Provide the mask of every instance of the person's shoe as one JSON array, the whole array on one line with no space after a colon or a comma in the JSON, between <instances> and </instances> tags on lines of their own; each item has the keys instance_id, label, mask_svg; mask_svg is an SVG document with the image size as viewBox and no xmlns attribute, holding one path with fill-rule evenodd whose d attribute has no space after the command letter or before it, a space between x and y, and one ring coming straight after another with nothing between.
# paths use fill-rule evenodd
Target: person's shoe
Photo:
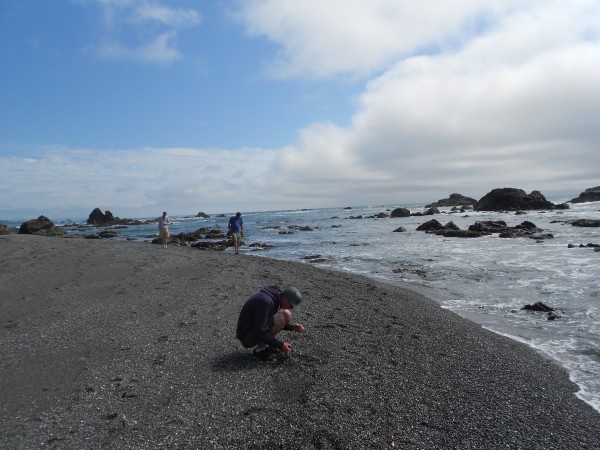
<instances>
[{"instance_id":1,"label":"person's shoe","mask_svg":"<svg viewBox=\"0 0 600 450\"><path fill-rule=\"evenodd\" d=\"M260 350L262 351L256 351L258 350L254 349L253 354L254 357L262 361L271 361L272 359L272 354L266 349Z\"/></svg>"},{"instance_id":2,"label":"person's shoe","mask_svg":"<svg viewBox=\"0 0 600 450\"><path fill-rule=\"evenodd\" d=\"M281 353L281 350L277 348L272 346L267 346L263 351L264 352L266 352L270 355L275 355Z\"/></svg>"}]
</instances>

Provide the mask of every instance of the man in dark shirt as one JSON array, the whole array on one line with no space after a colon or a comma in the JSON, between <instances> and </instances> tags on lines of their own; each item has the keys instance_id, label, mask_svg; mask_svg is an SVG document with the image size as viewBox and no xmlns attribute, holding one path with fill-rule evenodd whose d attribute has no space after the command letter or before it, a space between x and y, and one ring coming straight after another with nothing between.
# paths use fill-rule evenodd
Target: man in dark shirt
<instances>
[{"instance_id":1,"label":"man in dark shirt","mask_svg":"<svg viewBox=\"0 0 600 450\"><path fill-rule=\"evenodd\" d=\"M243 220L240 212L237 212L235 216L230 217L228 224L228 232L231 236L234 242L235 252L236 255L239 254L239 248L241 244L241 240L243 236Z\"/></svg>"},{"instance_id":2,"label":"man in dark shirt","mask_svg":"<svg viewBox=\"0 0 600 450\"><path fill-rule=\"evenodd\" d=\"M282 351L287 353L291 351L292 347L289 343L277 339L276 335L283 330L304 332L304 325L297 323L292 323L292 309L298 306L302 299L299 291L292 286L280 291L277 285L268 285L262 287L259 291L247 299L243 306L237 323L236 336L245 348L255 347L252 354L259 359L265 361L271 360L273 354Z\"/></svg>"}]
</instances>

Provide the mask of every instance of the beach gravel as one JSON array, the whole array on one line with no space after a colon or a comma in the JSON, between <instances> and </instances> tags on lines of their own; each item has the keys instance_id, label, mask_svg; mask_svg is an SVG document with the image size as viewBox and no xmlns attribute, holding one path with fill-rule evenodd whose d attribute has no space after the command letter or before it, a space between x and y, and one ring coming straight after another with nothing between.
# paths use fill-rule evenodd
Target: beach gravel
<instances>
[{"instance_id":1,"label":"beach gravel","mask_svg":"<svg viewBox=\"0 0 600 450\"><path fill-rule=\"evenodd\" d=\"M416 449L468 448L489 449L600 449L600 414L575 396L577 388L558 365L525 345L493 333L446 310L413 291L352 274L251 255L236 255L171 246L167 249L149 243L12 235L0 236L0 447L9 449L36 448L84 449L88 448L311 449L387 448ZM298 287L305 299L294 315L306 328L306 333L282 333L294 350L267 363L258 361L234 339L237 315L245 299L266 284Z\"/></svg>"}]
</instances>

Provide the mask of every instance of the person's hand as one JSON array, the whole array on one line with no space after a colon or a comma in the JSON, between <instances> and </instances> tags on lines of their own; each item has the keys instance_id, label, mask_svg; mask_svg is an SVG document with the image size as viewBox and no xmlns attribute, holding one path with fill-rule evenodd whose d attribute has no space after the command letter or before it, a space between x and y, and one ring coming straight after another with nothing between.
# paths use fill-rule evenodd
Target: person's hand
<instances>
[{"instance_id":1,"label":"person's hand","mask_svg":"<svg viewBox=\"0 0 600 450\"><path fill-rule=\"evenodd\" d=\"M290 352L292 350L292 346L288 342L284 342L283 346L282 347L282 351L286 353Z\"/></svg>"},{"instance_id":2,"label":"person's hand","mask_svg":"<svg viewBox=\"0 0 600 450\"><path fill-rule=\"evenodd\" d=\"M297 323L292 325L295 332L301 333L305 331L305 329L304 325Z\"/></svg>"}]
</instances>

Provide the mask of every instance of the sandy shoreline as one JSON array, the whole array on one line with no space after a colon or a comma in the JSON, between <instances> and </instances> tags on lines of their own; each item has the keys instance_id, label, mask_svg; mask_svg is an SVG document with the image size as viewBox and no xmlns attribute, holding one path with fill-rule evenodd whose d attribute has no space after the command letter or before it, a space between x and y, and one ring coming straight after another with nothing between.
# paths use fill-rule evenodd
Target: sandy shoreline
<instances>
[{"instance_id":1,"label":"sandy shoreline","mask_svg":"<svg viewBox=\"0 0 600 450\"><path fill-rule=\"evenodd\" d=\"M254 257L138 243L12 235L0 237L0 341L0 440L2 448L393 448L597 448L600 441L600 414L573 395L577 388L561 368L526 346L482 329L411 291L356 276L301 264ZM295 349L290 356L273 363L256 362L233 337L240 304L262 285L272 283L297 286L306 298L297 316L308 332L288 337Z\"/></svg>"}]
</instances>

